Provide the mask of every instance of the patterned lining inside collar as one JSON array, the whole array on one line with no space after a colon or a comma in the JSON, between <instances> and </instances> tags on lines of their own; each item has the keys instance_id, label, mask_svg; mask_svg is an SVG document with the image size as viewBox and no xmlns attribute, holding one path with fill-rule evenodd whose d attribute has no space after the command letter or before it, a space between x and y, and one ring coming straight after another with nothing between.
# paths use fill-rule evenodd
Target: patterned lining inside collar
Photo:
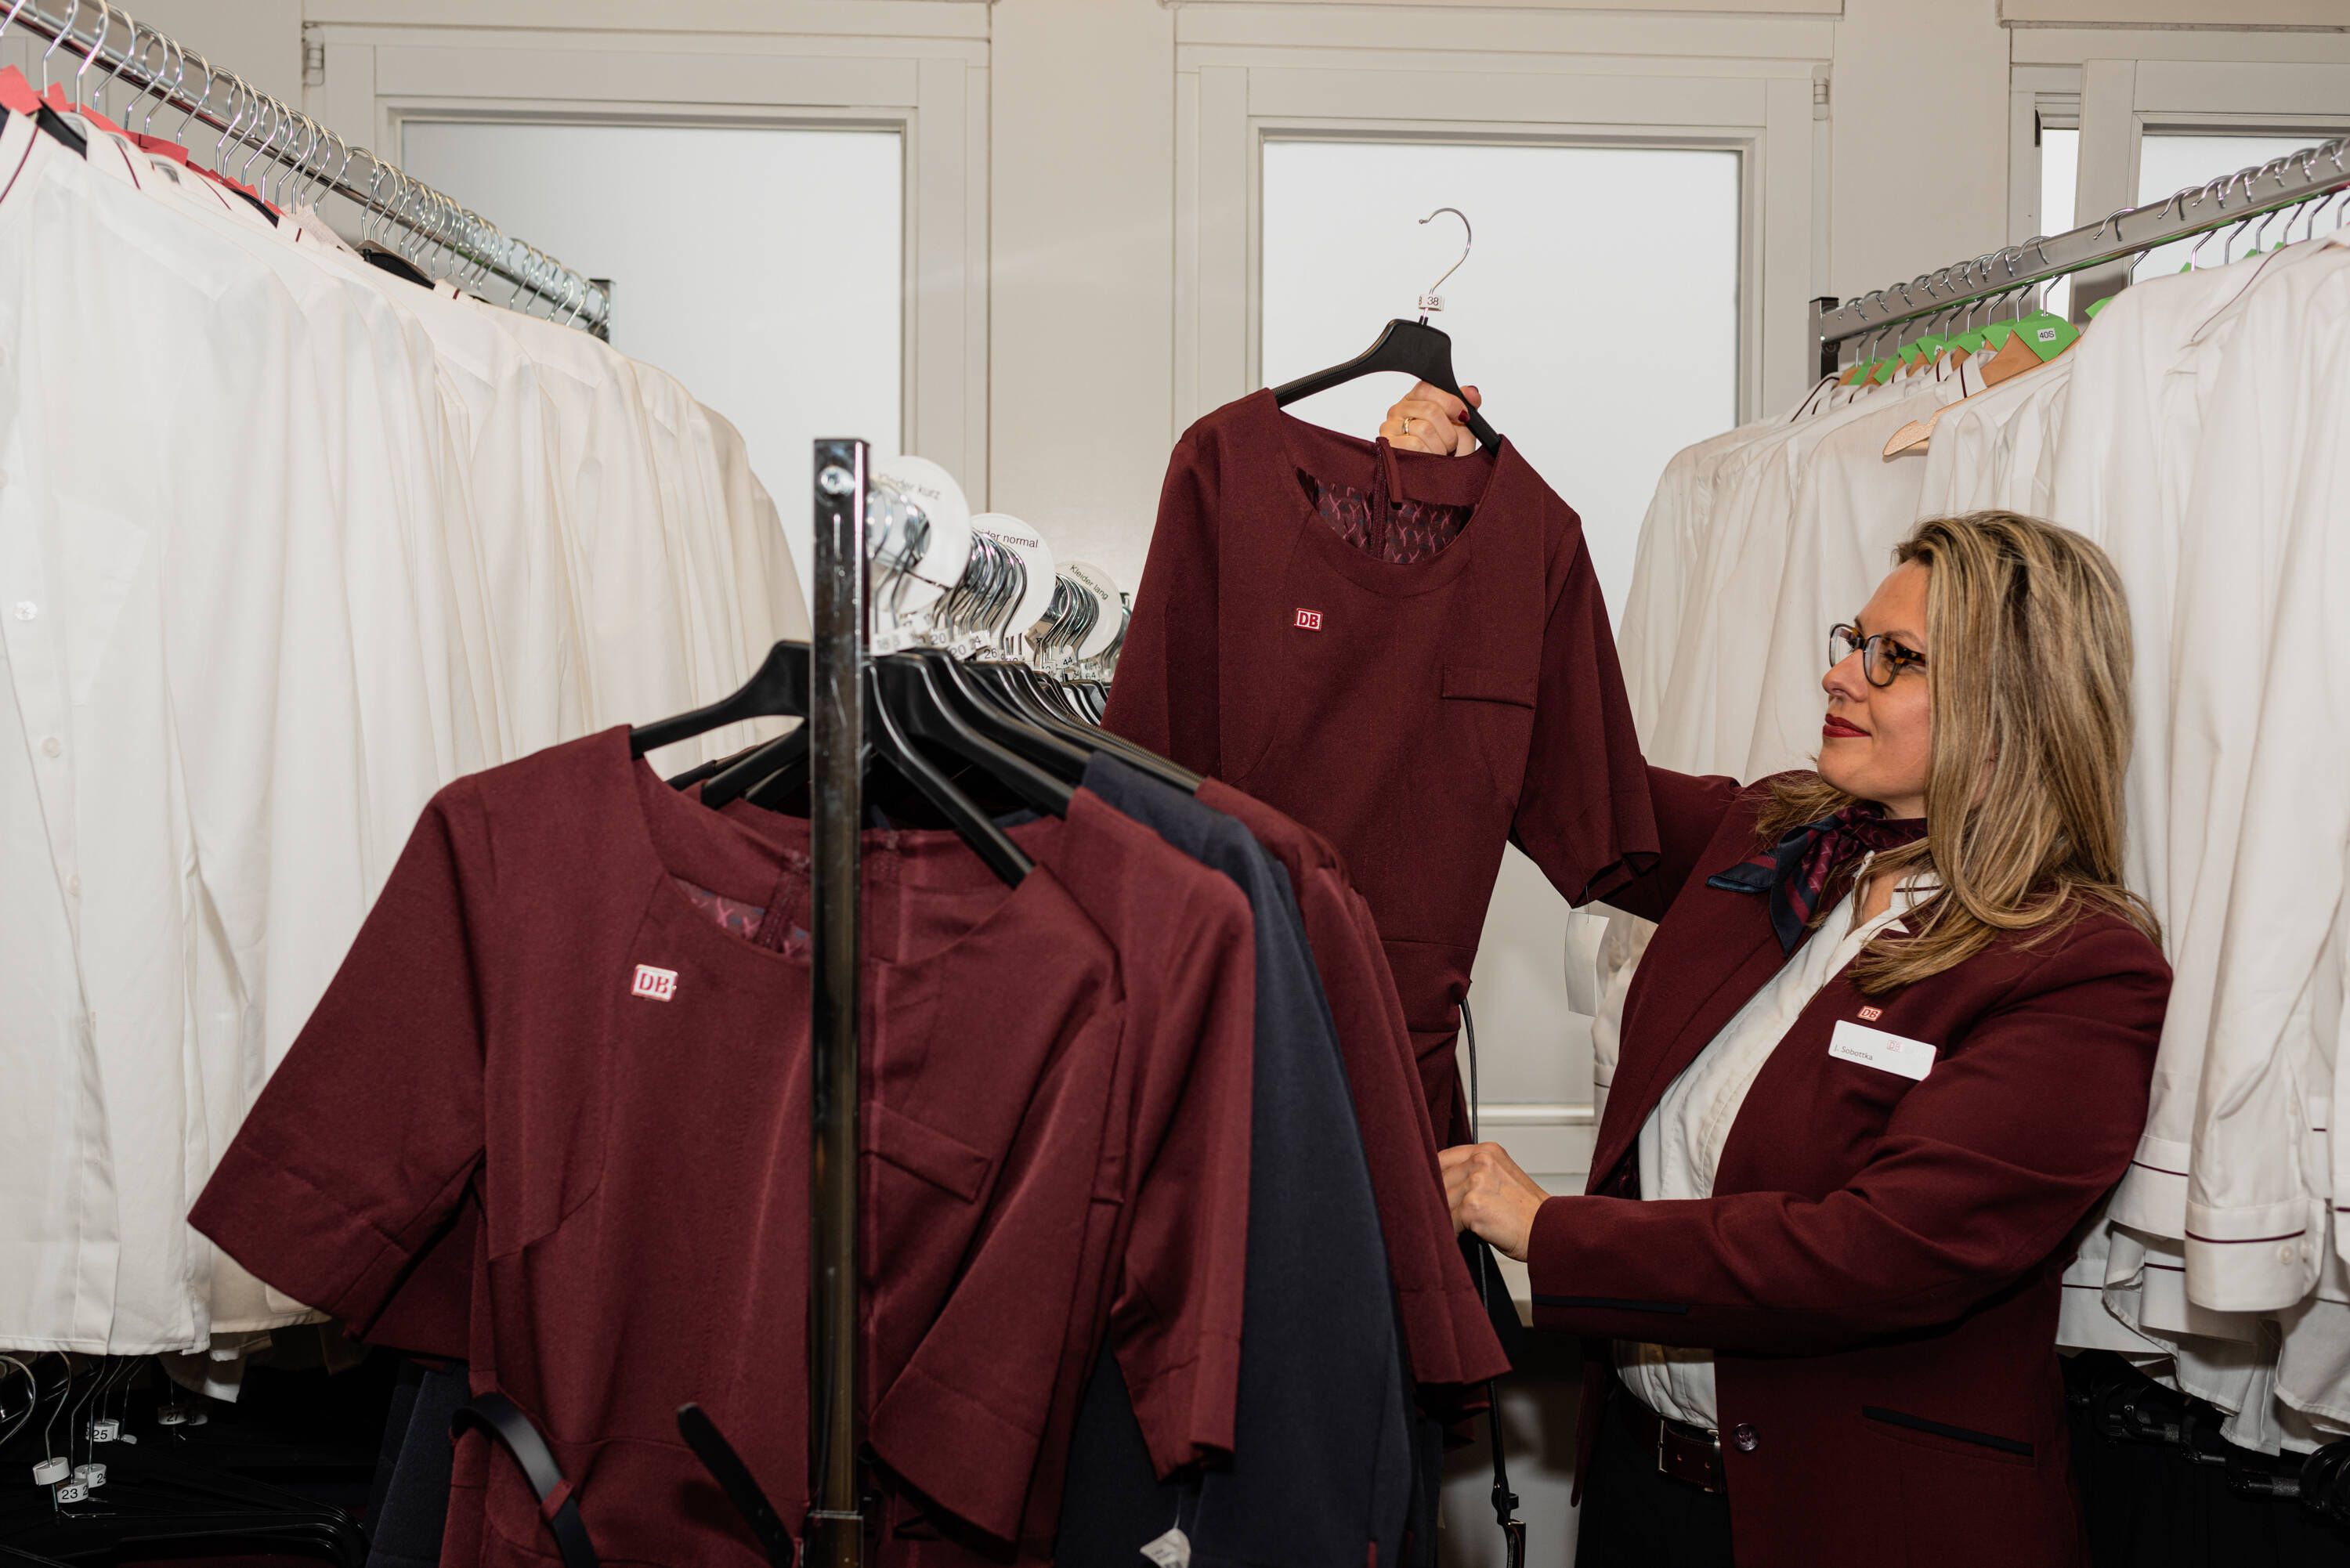
<instances>
[{"instance_id":1,"label":"patterned lining inside collar","mask_svg":"<svg viewBox=\"0 0 2350 1568\"><path fill-rule=\"evenodd\" d=\"M1415 564L1433 558L1461 534L1473 509L1470 506L1440 504L1406 499L1390 503L1384 528L1375 526L1370 495L1355 487L1326 483L1302 472L1298 475L1321 518L1352 545L1389 564Z\"/></svg>"}]
</instances>

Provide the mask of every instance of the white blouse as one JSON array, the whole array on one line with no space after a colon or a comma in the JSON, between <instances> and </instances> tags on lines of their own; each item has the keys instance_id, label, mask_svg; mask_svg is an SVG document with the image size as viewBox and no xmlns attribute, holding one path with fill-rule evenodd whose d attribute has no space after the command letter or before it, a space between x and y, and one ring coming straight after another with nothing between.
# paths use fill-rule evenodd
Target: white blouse
<instances>
[{"instance_id":1,"label":"white blouse","mask_svg":"<svg viewBox=\"0 0 2350 1568\"><path fill-rule=\"evenodd\" d=\"M1930 872L1903 878L1892 906L1876 919L1855 926L1856 898L1876 857L1864 858L1848 892L1809 940L1753 995L1669 1086L1639 1133L1637 1147L1641 1196L1645 1200L1710 1198L1726 1138L1746 1095L1769 1058L1812 998L1852 961L1870 938L1887 928L1907 932L1898 918L1939 888ZM1709 1429L1718 1427L1713 1357L1710 1350L1618 1341L1614 1347L1620 1377L1632 1393L1661 1416Z\"/></svg>"}]
</instances>

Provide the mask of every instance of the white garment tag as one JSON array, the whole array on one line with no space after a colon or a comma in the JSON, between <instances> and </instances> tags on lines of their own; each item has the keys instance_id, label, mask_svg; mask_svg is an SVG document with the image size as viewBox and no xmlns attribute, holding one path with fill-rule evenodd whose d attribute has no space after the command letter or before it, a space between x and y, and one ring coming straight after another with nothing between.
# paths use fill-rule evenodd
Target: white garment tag
<instances>
[{"instance_id":1,"label":"white garment tag","mask_svg":"<svg viewBox=\"0 0 2350 1568\"><path fill-rule=\"evenodd\" d=\"M1916 1080L1924 1080L1935 1062L1938 1054L1935 1045L1841 1019L1833 1032L1830 1055L1893 1073Z\"/></svg>"},{"instance_id":2,"label":"white garment tag","mask_svg":"<svg viewBox=\"0 0 2350 1568\"><path fill-rule=\"evenodd\" d=\"M1187 1535L1179 1526L1141 1546L1141 1552L1159 1568L1188 1568L1191 1558L1191 1544Z\"/></svg>"}]
</instances>

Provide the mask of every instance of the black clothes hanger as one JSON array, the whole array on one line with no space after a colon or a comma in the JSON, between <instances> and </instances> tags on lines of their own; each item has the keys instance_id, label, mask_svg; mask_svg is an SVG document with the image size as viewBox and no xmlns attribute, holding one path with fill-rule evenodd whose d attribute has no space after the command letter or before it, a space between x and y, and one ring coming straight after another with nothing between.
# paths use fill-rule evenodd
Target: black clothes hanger
<instances>
[{"instance_id":1,"label":"black clothes hanger","mask_svg":"<svg viewBox=\"0 0 2350 1568\"><path fill-rule=\"evenodd\" d=\"M87 158L87 138L60 114L44 103L36 110L36 125L77 155Z\"/></svg>"},{"instance_id":2,"label":"black clothes hanger","mask_svg":"<svg viewBox=\"0 0 2350 1568\"><path fill-rule=\"evenodd\" d=\"M764 717L808 717L810 701L810 650L806 643L780 642L774 645L759 668L741 689L718 702L689 712L633 728L630 737L631 756L641 758L652 751L739 722Z\"/></svg>"},{"instance_id":3,"label":"black clothes hanger","mask_svg":"<svg viewBox=\"0 0 2350 1568\"><path fill-rule=\"evenodd\" d=\"M932 662L917 657L889 657L875 661L871 669L877 698L876 711L894 717L910 738L932 742L973 763L1034 808L1065 816L1073 794L1072 787L991 738L957 698L945 689Z\"/></svg>"},{"instance_id":4,"label":"black clothes hanger","mask_svg":"<svg viewBox=\"0 0 2350 1568\"><path fill-rule=\"evenodd\" d=\"M872 751L923 794L1003 880L1016 885L1034 865L975 803L915 750L909 732L978 762L1024 799L1041 809L1066 811L1067 789L941 712L934 695L898 680L885 691L868 666L866 691ZM629 747L634 757L738 722L762 717L808 717L811 653L805 643L778 642L744 686L718 703L632 729ZM711 805L710 790L734 770L724 770L704 784L704 800Z\"/></svg>"},{"instance_id":5,"label":"black clothes hanger","mask_svg":"<svg viewBox=\"0 0 2350 1568\"><path fill-rule=\"evenodd\" d=\"M973 667L1000 683L1000 691L1018 705L1020 712L1090 753L1105 753L1186 794L1197 794L1202 778L1169 760L1099 727L1098 718L1083 701L1081 688L1056 680L1021 665L982 665Z\"/></svg>"},{"instance_id":6,"label":"black clothes hanger","mask_svg":"<svg viewBox=\"0 0 2350 1568\"><path fill-rule=\"evenodd\" d=\"M672 789L683 790L710 779L733 764L760 753L778 742L760 742L726 756L704 762L669 777L665 781Z\"/></svg>"},{"instance_id":7,"label":"black clothes hanger","mask_svg":"<svg viewBox=\"0 0 2350 1568\"><path fill-rule=\"evenodd\" d=\"M1288 382L1274 390L1275 403L1282 407L1371 374L1394 371L1437 387L1461 399L1463 394L1452 367L1451 339L1444 332L1427 325L1424 317L1417 322L1394 318L1369 348L1351 361ZM1482 445L1491 450L1498 445L1500 438L1478 410L1470 406L1465 421Z\"/></svg>"},{"instance_id":8,"label":"black clothes hanger","mask_svg":"<svg viewBox=\"0 0 2350 1568\"><path fill-rule=\"evenodd\" d=\"M879 700L872 669L867 671L869 731L875 753L888 762L892 770L920 791L1001 879L1016 887L1035 867L1033 862L995 822L914 747L889 703Z\"/></svg>"},{"instance_id":9,"label":"black clothes hanger","mask_svg":"<svg viewBox=\"0 0 2350 1568\"><path fill-rule=\"evenodd\" d=\"M1461 258L1421 296L1419 320L1392 319L1370 348L1348 362L1292 380L1274 389L1275 405L1283 407L1370 374L1391 372L1406 375L1438 387L1467 403L1452 365L1451 341L1447 334L1428 325L1428 313L1441 307L1441 298L1433 292L1467 259L1470 243L1465 243ZM1477 409L1469 408L1466 423L1482 445L1490 451L1499 446L1500 438ZM1419 221L1425 224L1441 212L1453 212L1468 227L1468 220L1455 209L1445 207Z\"/></svg>"},{"instance_id":10,"label":"black clothes hanger","mask_svg":"<svg viewBox=\"0 0 2350 1568\"><path fill-rule=\"evenodd\" d=\"M368 243L359 247L361 256L371 265L429 289L432 285L432 278L397 252Z\"/></svg>"},{"instance_id":11,"label":"black clothes hanger","mask_svg":"<svg viewBox=\"0 0 2350 1568\"><path fill-rule=\"evenodd\" d=\"M876 660L877 688L884 700L897 703L903 728L914 738L933 742L973 762L1032 807L1066 815L1070 791L1090 754L1062 738L1008 714L967 678L967 670L941 650L920 649ZM805 779L807 737L804 728L732 760L702 776L702 803L716 808L746 795L754 805L772 805L795 794Z\"/></svg>"},{"instance_id":12,"label":"black clothes hanger","mask_svg":"<svg viewBox=\"0 0 2350 1568\"><path fill-rule=\"evenodd\" d=\"M1007 748L1024 755L1035 763L1072 781L1081 775L1090 753L1067 739L1010 713L975 672L974 668L942 649L927 648L911 650L910 657L921 662L931 672L942 691L958 701L977 729Z\"/></svg>"}]
</instances>

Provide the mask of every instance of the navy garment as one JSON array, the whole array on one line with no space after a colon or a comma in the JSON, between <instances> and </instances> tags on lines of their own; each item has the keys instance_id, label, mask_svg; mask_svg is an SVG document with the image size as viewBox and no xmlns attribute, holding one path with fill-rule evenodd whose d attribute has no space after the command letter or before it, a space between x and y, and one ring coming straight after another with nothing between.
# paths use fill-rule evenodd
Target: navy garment
<instances>
[{"instance_id":1,"label":"navy garment","mask_svg":"<svg viewBox=\"0 0 2350 1568\"><path fill-rule=\"evenodd\" d=\"M1104 1355L1087 1389L1073 1446L1055 1559L1059 1568L1134 1568L1140 1547L1179 1523L1190 1539L1193 1568L1361 1568L1399 1564L1415 1481L1408 1377L1382 1236L1336 1036L1294 897L1282 869L1239 823L1105 755L1087 764L1084 786L1190 856L1230 877L1248 897L1255 918L1256 1012L1244 1313L1234 1451L1229 1467L1157 1481L1115 1360Z\"/></svg>"},{"instance_id":2,"label":"navy garment","mask_svg":"<svg viewBox=\"0 0 2350 1568\"><path fill-rule=\"evenodd\" d=\"M369 1549L365 1568L433 1568L439 1563L454 1463L450 1421L469 1397L467 1369L461 1364L433 1371L412 1363L403 1369L402 1382L385 1434L374 1499L367 1523Z\"/></svg>"}]
</instances>

